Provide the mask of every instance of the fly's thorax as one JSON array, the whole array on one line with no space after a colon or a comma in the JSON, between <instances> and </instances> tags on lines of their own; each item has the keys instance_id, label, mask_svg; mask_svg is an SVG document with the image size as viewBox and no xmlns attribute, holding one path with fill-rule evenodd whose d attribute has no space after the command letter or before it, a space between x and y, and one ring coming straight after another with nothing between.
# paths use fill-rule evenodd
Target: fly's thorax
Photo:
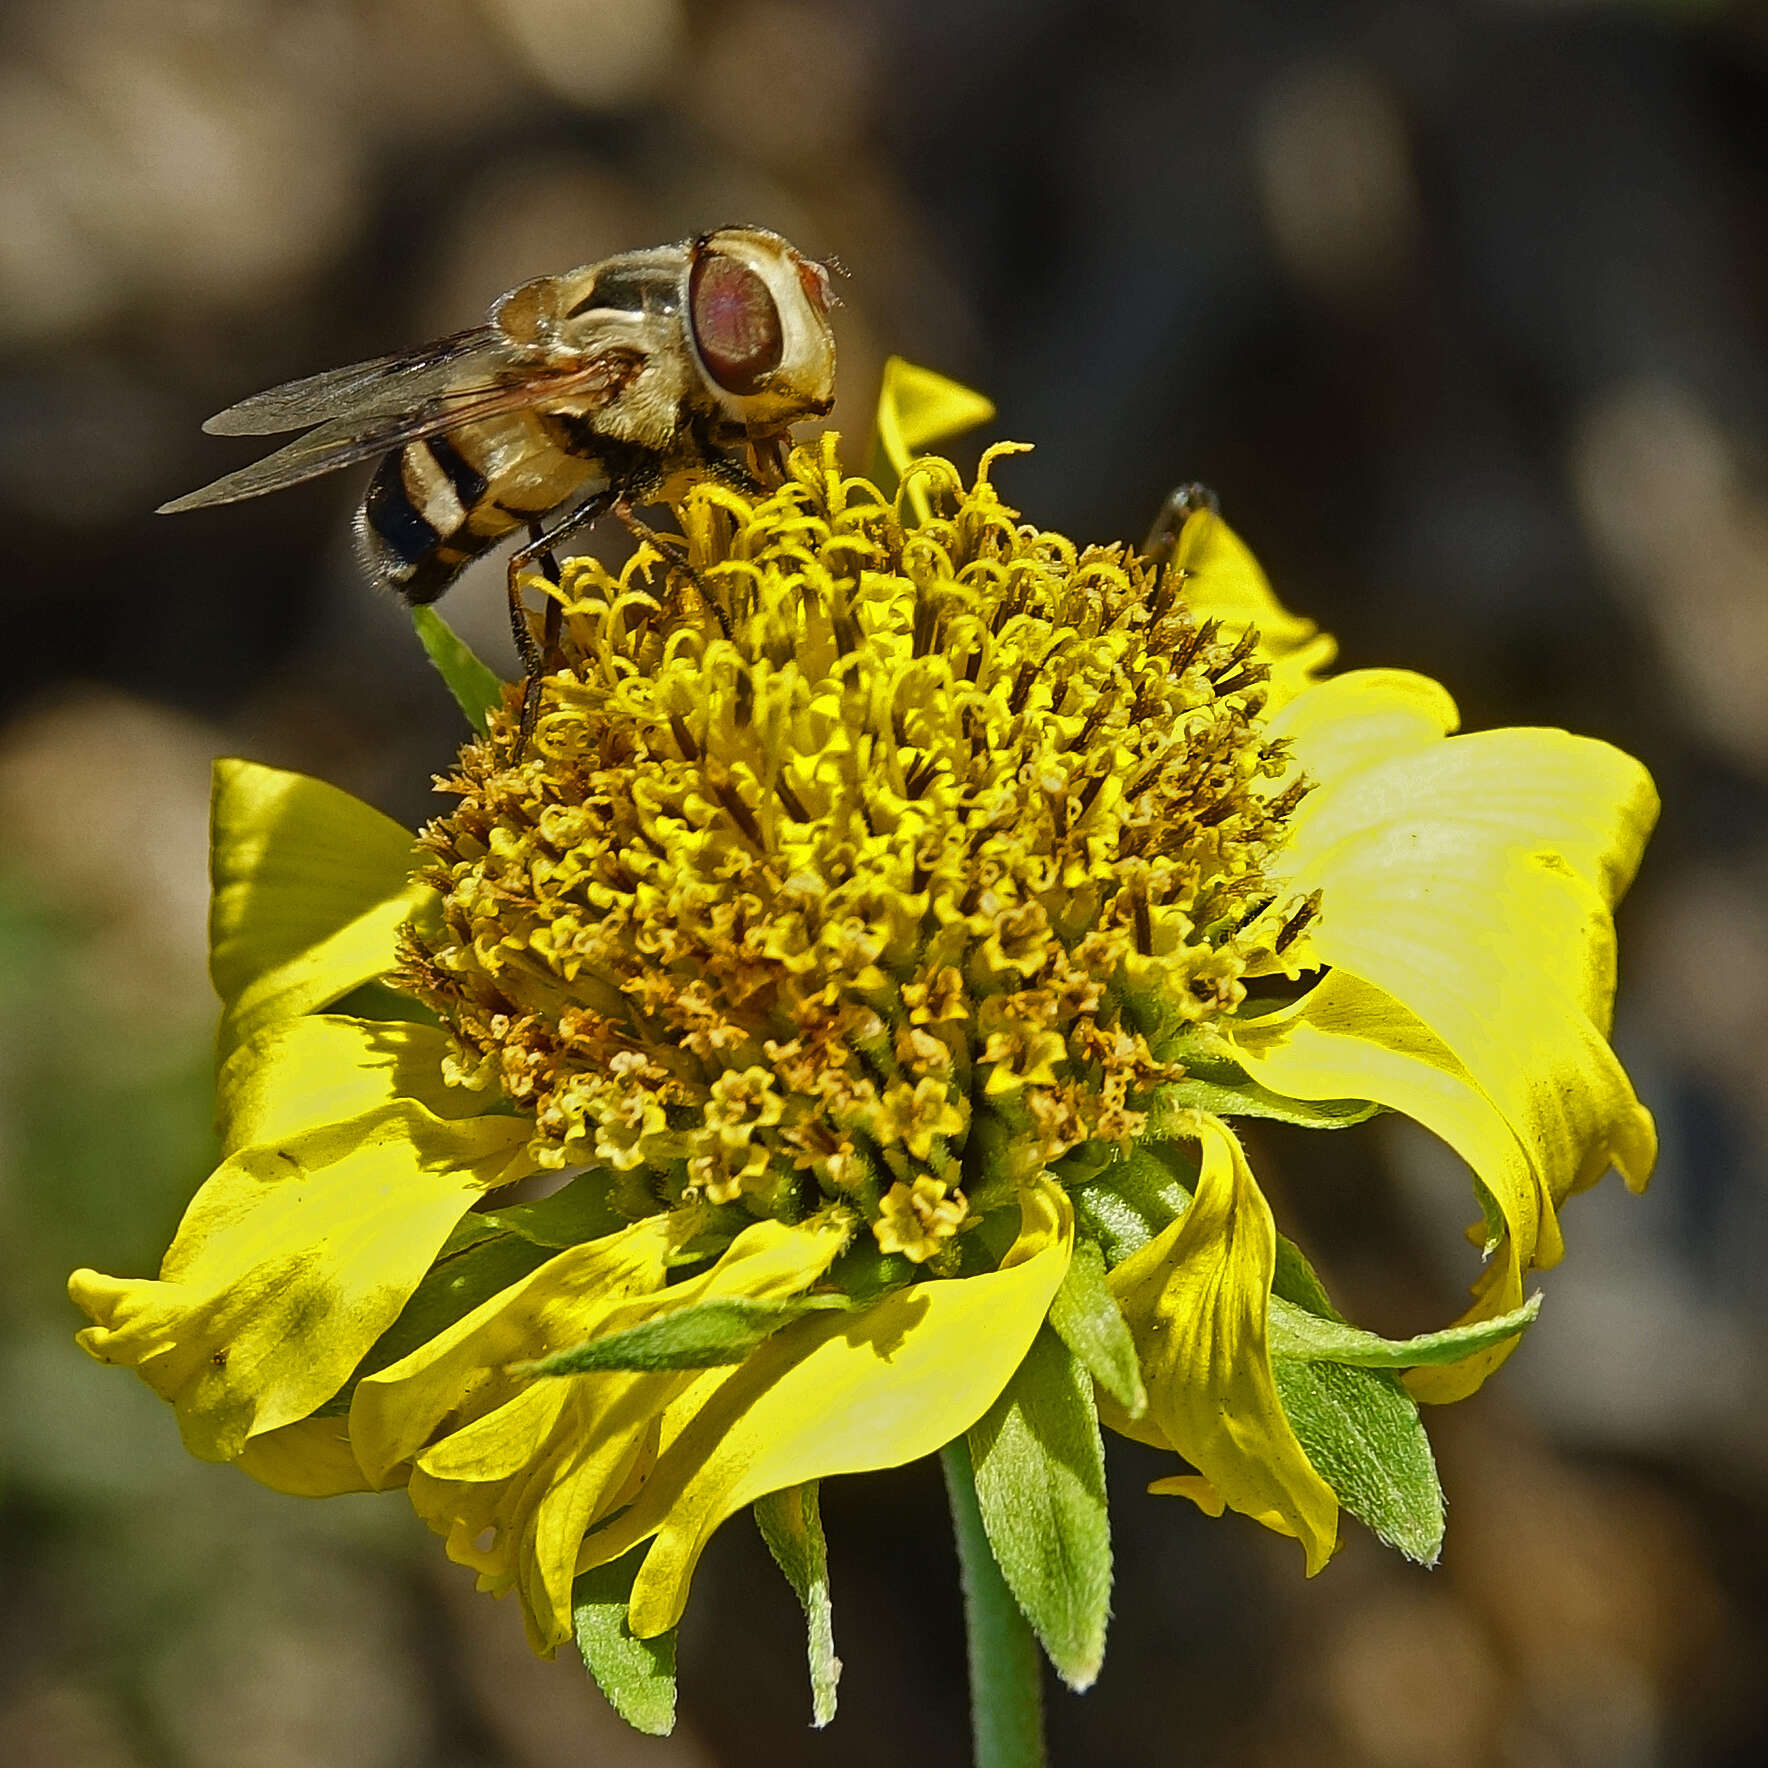
<instances>
[{"instance_id":1,"label":"fly's thorax","mask_svg":"<svg viewBox=\"0 0 1768 1768\"><path fill-rule=\"evenodd\" d=\"M883 1248L917 1260L957 1257L955 1238L996 1188L1087 1144L1134 1138L1153 1090L1174 1075L1168 1036L1234 1007L1245 971L1267 961L1289 911L1264 876L1294 798L1274 785L1285 759L1262 733L1262 668L1183 607L1183 571L1019 526L983 474L967 489L943 462L916 468L936 513L919 527L838 468L829 439L763 501L703 482L681 507L687 569L642 553L616 578L588 559L566 566L563 669L546 679L534 740L519 763L507 727L462 752L455 810L425 831L440 917L408 938L404 982L439 1012L457 1042L456 1077L496 1088L532 1117L538 1159L613 1169L635 1213L694 1196L712 1207L795 1217L836 1197L862 1210Z\"/></svg>"}]
</instances>

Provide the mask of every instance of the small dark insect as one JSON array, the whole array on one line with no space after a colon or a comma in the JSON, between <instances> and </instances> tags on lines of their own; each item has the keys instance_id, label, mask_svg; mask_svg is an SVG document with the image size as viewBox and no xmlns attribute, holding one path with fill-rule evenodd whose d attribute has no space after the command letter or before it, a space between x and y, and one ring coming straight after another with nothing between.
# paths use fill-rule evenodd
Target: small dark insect
<instances>
[{"instance_id":1,"label":"small dark insect","mask_svg":"<svg viewBox=\"0 0 1768 1768\"><path fill-rule=\"evenodd\" d=\"M161 507L169 513L248 499L380 456L356 521L362 555L369 574L414 605L435 601L468 563L520 529L530 537L509 559L508 584L512 630L528 676L521 729L524 744L538 706L538 683L558 634L559 605L548 601L543 642L536 643L520 598L519 575L538 561L556 583L552 547L611 511L647 537L632 511L683 472L711 472L747 485L778 482L791 424L827 413L833 401L835 358L829 315L835 301L827 271L770 230L730 226L678 244L630 253L519 286L493 304L488 323L403 354L320 373L255 395L208 420L204 430L225 436L307 432L259 461Z\"/></svg>"},{"instance_id":2,"label":"small dark insect","mask_svg":"<svg viewBox=\"0 0 1768 1768\"><path fill-rule=\"evenodd\" d=\"M1165 564L1174 552L1181 529L1190 516L1203 512L1219 514L1219 502L1214 492L1206 485L1193 482L1177 486L1166 497L1141 547L1142 554L1156 564Z\"/></svg>"}]
</instances>

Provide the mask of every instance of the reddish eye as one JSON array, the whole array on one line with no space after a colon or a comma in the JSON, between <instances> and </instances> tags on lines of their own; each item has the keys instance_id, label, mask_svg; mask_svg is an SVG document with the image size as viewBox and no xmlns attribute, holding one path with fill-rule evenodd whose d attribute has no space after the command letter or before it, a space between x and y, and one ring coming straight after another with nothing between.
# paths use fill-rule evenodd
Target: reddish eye
<instances>
[{"instance_id":1,"label":"reddish eye","mask_svg":"<svg viewBox=\"0 0 1768 1768\"><path fill-rule=\"evenodd\" d=\"M733 258L709 252L700 256L692 268L689 293L691 321L700 356L713 379L725 390L740 397L755 392L763 377L779 365L784 350L779 311L765 283L756 273Z\"/></svg>"}]
</instances>

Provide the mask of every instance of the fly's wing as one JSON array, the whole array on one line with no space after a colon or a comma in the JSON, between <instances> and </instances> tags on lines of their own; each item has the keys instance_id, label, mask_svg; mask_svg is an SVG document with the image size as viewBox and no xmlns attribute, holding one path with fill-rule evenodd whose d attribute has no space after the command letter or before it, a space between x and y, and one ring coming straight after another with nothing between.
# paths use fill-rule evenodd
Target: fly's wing
<instances>
[{"instance_id":1,"label":"fly's wing","mask_svg":"<svg viewBox=\"0 0 1768 1768\"><path fill-rule=\"evenodd\" d=\"M329 370L255 394L206 420L204 432L219 435L267 435L308 427L337 418L364 418L407 409L422 399L442 391L470 360L509 353L507 344L491 326L479 326L441 339L420 349Z\"/></svg>"},{"instance_id":2,"label":"fly's wing","mask_svg":"<svg viewBox=\"0 0 1768 1768\"><path fill-rule=\"evenodd\" d=\"M631 346L614 346L559 365L522 365L507 345L487 330L491 342L470 353L483 359L469 368L468 352L397 375L390 368L371 378L353 402L334 395L329 415L315 428L262 459L160 507L159 513L175 513L238 501L279 490L386 453L395 447L493 416L569 400L578 410L610 402L641 368L645 353ZM266 400L328 378L320 376L255 397ZM309 404L296 424L324 414ZM360 374L374 364L335 372L339 375ZM411 363L410 356L387 361Z\"/></svg>"}]
</instances>

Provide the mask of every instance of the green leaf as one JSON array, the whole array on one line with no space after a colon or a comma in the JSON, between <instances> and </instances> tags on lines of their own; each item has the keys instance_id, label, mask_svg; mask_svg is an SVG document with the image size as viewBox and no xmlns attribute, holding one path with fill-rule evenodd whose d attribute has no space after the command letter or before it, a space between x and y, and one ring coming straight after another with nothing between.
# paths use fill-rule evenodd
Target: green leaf
<instances>
[{"instance_id":1,"label":"green leaf","mask_svg":"<svg viewBox=\"0 0 1768 1768\"><path fill-rule=\"evenodd\" d=\"M1445 1504L1417 1404L1387 1367L1352 1366L1362 1364L1406 1366L1411 1359L1428 1360L1438 1345L1457 1342L1447 1361L1522 1328L1538 1306L1538 1301L1502 1322L1426 1335L1410 1341L1388 1341L1344 1323L1303 1253L1290 1241L1279 1235L1270 1316L1273 1371L1284 1412L1310 1460L1344 1506L1382 1540L1420 1563L1432 1564L1441 1550Z\"/></svg>"},{"instance_id":2,"label":"green leaf","mask_svg":"<svg viewBox=\"0 0 1768 1768\"><path fill-rule=\"evenodd\" d=\"M850 1298L835 1294L818 1294L778 1300L732 1297L709 1300L603 1336L540 1360L516 1366L522 1374L538 1377L566 1376L593 1371L655 1371L705 1368L740 1363L764 1340L809 1312L851 1309Z\"/></svg>"},{"instance_id":3,"label":"green leaf","mask_svg":"<svg viewBox=\"0 0 1768 1768\"><path fill-rule=\"evenodd\" d=\"M1440 1551L1444 1529L1444 1502L1431 1451L1415 1404L1393 1373L1273 1355L1273 1369L1284 1412L1309 1459L1343 1505L1382 1540L1422 1564L1433 1564Z\"/></svg>"},{"instance_id":4,"label":"green leaf","mask_svg":"<svg viewBox=\"0 0 1768 1768\"><path fill-rule=\"evenodd\" d=\"M1134 1340L1106 1280L1104 1255L1096 1241L1077 1237L1067 1274L1052 1303L1048 1318L1050 1326L1093 1378L1119 1401L1131 1417L1141 1417L1147 1402Z\"/></svg>"},{"instance_id":5,"label":"green leaf","mask_svg":"<svg viewBox=\"0 0 1768 1768\"><path fill-rule=\"evenodd\" d=\"M633 1729L650 1736L668 1736L673 1730L676 1710L675 1629L645 1640L634 1637L627 1623L627 1609L633 1583L650 1546L647 1541L611 1563L580 1574L573 1586L573 1617L576 1642L584 1662L611 1706Z\"/></svg>"},{"instance_id":6,"label":"green leaf","mask_svg":"<svg viewBox=\"0 0 1768 1768\"><path fill-rule=\"evenodd\" d=\"M1390 1340L1298 1306L1273 1292L1270 1315L1272 1353L1310 1362L1321 1361L1370 1368L1405 1368L1452 1363L1522 1332L1536 1318L1540 1307L1540 1295L1532 1296L1522 1307L1490 1320L1419 1335L1405 1340Z\"/></svg>"},{"instance_id":7,"label":"green leaf","mask_svg":"<svg viewBox=\"0 0 1768 1768\"><path fill-rule=\"evenodd\" d=\"M1103 1660L1112 1571L1104 1461L1090 1377L1053 1331L1044 1328L994 1406L967 1434L977 1493L988 1540L1008 1586L1062 1679L1077 1692L1091 1685Z\"/></svg>"},{"instance_id":8,"label":"green leaf","mask_svg":"<svg viewBox=\"0 0 1768 1768\"><path fill-rule=\"evenodd\" d=\"M1306 1257L1295 1243L1279 1232L1277 1236L1276 1255L1272 1284L1272 1293L1325 1320L1337 1322L1344 1319L1333 1306L1323 1285Z\"/></svg>"},{"instance_id":9,"label":"green leaf","mask_svg":"<svg viewBox=\"0 0 1768 1768\"><path fill-rule=\"evenodd\" d=\"M1261 1118L1316 1129L1338 1129L1362 1123L1384 1110L1381 1106L1362 1100L1298 1101L1274 1092L1253 1081L1239 1064L1232 1045L1213 1028L1191 1025L1171 1041L1167 1056L1183 1064L1184 1078L1155 1090L1146 1134L1157 1138L1186 1133L1177 1114L1189 1109L1204 1110L1219 1116Z\"/></svg>"},{"instance_id":10,"label":"green leaf","mask_svg":"<svg viewBox=\"0 0 1768 1768\"><path fill-rule=\"evenodd\" d=\"M475 1212L500 1230L549 1249L560 1250L614 1233L628 1226L629 1219L612 1206L611 1193L613 1175L602 1169L583 1173L548 1198L500 1210Z\"/></svg>"},{"instance_id":11,"label":"green leaf","mask_svg":"<svg viewBox=\"0 0 1768 1768\"><path fill-rule=\"evenodd\" d=\"M376 979L364 983L332 1003L328 1011L334 1014L380 1022L402 1022L435 1026L441 1023L432 1010L411 996L398 992Z\"/></svg>"},{"instance_id":12,"label":"green leaf","mask_svg":"<svg viewBox=\"0 0 1768 1768\"><path fill-rule=\"evenodd\" d=\"M1245 1076L1229 1081L1188 1072L1185 1079L1157 1088L1151 1103L1145 1135L1159 1140L1179 1132L1178 1112L1200 1110L1225 1118L1242 1117L1261 1118L1316 1129L1346 1128L1366 1121L1383 1111L1381 1106L1353 1100L1310 1102L1291 1100L1266 1089Z\"/></svg>"},{"instance_id":13,"label":"green leaf","mask_svg":"<svg viewBox=\"0 0 1768 1768\"><path fill-rule=\"evenodd\" d=\"M809 1669L813 1700L813 1726L820 1729L832 1720L836 1711L836 1689L842 1666L834 1653L826 1542L820 1520L817 1482L810 1481L759 1499L752 1508L755 1520L768 1549L801 1603L806 1617Z\"/></svg>"},{"instance_id":14,"label":"green leaf","mask_svg":"<svg viewBox=\"0 0 1768 1768\"><path fill-rule=\"evenodd\" d=\"M487 734L489 710L502 704L503 682L452 629L432 606L422 605L411 609L411 621L421 644L466 717L481 736Z\"/></svg>"},{"instance_id":15,"label":"green leaf","mask_svg":"<svg viewBox=\"0 0 1768 1768\"><path fill-rule=\"evenodd\" d=\"M1109 1269L1137 1253L1177 1218L1189 1204L1192 1192L1180 1173L1194 1180L1197 1167L1173 1144L1136 1144L1102 1171L1095 1180L1078 1186L1071 1194L1078 1222L1085 1234L1099 1243Z\"/></svg>"},{"instance_id":16,"label":"green leaf","mask_svg":"<svg viewBox=\"0 0 1768 1768\"><path fill-rule=\"evenodd\" d=\"M831 1287L849 1296L856 1306L866 1306L925 1277L923 1269L899 1253L882 1253L873 1235L866 1234L858 1237L839 1257L829 1269L826 1280Z\"/></svg>"}]
</instances>

